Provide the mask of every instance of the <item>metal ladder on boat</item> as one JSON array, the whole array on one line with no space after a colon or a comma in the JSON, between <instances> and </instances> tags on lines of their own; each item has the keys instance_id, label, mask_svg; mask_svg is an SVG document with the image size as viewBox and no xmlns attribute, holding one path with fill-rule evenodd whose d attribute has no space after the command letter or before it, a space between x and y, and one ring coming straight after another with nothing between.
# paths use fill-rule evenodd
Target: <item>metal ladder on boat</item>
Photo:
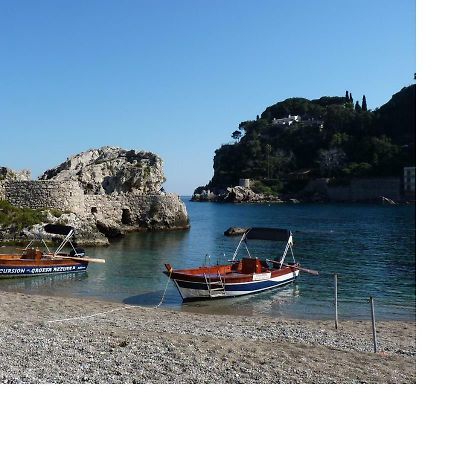
<instances>
[{"instance_id":1,"label":"metal ladder on boat","mask_svg":"<svg viewBox=\"0 0 450 450\"><path fill-rule=\"evenodd\" d=\"M225 284L223 278L220 274L221 273L217 272L217 281L215 278L213 281L211 273L209 276L205 273L204 274L205 282L207 286L210 298L217 297L223 297L226 295Z\"/></svg>"}]
</instances>

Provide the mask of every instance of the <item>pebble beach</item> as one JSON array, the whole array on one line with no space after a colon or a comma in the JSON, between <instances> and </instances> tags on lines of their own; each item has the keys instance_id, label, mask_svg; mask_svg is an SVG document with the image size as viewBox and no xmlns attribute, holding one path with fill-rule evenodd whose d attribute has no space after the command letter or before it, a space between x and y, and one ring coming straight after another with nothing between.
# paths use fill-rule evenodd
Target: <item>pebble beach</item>
<instances>
[{"instance_id":1,"label":"pebble beach","mask_svg":"<svg viewBox=\"0 0 450 450\"><path fill-rule=\"evenodd\" d=\"M83 298L61 298L0 291L0 383L93 383L144 383L233 383L344 383L356 384L394 383L409 384L416 383L416 323L411 321L391 321L377 322L378 353L373 352L371 321L341 321L337 331L333 320L291 320L257 316L208 315L129 305Z\"/></svg>"}]
</instances>

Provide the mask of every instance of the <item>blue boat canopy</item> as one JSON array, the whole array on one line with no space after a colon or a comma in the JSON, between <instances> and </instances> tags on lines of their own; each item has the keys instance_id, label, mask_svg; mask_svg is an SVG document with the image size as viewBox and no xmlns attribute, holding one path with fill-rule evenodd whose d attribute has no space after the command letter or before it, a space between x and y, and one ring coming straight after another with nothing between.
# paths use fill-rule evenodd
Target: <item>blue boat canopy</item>
<instances>
[{"instance_id":1,"label":"blue boat canopy","mask_svg":"<svg viewBox=\"0 0 450 450\"><path fill-rule=\"evenodd\" d=\"M287 229L271 228L250 228L245 235L245 239L252 240L263 240L278 241L282 241L287 242L292 235L291 231Z\"/></svg>"}]
</instances>

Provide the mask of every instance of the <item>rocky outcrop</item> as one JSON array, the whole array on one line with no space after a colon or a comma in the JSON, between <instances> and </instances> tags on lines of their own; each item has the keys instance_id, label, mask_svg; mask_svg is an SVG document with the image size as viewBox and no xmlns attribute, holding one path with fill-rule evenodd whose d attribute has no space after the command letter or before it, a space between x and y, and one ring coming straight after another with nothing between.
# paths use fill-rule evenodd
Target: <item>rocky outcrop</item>
<instances>
[{"instance_id":1,"label":"rocky outcrop","mask_svg":"<svg viewBox=\"0 0 450 450\"><path fill-rule=\"evenodd\" d=\"M25 170L15 171L6 167L0 167L0 181L26 181L31 179L31 173L29 170Z\"/></svg>"},{"instance_id":2,"label":"rocky outcrop","mask_svg":"<svg viewBox=\"0 0 450 450\"><path fill-rule=\"evenodd\" d=\"M196 189L191 199L191 201L207 202L208 201L217 201L217 195L213 192L209 190L201 189L203 190Z\"/></svg>"},{"instance_id":3,"label":"rocky outcrop","mask_svg":"<svg viewBox=\"0 0 450 450\"><path fill-rule=\"evenodd\" d=\"M77 231L77 242L81 245L104 245L108 243L108 238L118 238L131 231L144 230L172 230L189 228L189 220L186 208L178 195L163 192L162 184L165 180L162 167L162 160L156 155L150 152L127 150L116 147L104 147L84 152L67 159L63 164L46 171L37 181L0 180L0 200L3 199L18 207L46 210L59 209L63 215L57 218L57 222L73 226ZM28 231L31 233L42 229L38 226ZM26 229L20 239L26 238Z\"/></svg>"},{"instance_id":4,"label":"rocky outcrop","mask_svg":"<svg viewBox=\"0 0 450 450\"><path fill-rule=\"evenodd\" d=\"M163 172L161 158L154 153L142 151L128 150L117 147L104 146L98 149L92 149L68 158L65 162L54 168L46 171L38 179L45 180L77 180L83 188L85 194L104 194L109 195L117 193L147 194L160 192L165 179Z\"/></svg>"},{"instance_id":5,"label":"rocky outcrop","mask_svg":"<svg viewBox=\"0 0 450 450\"><path fill-rule=\"evenodd\" d=\"M41 237L47 241L54 242L57 246L61 241L61 236L50 234L45 231L44 226L49 223L53 224L57 223L72 226L75 230L75 234L73 240L76 245L85 246L104 246L109 245L109 240L104 234L100 232L97 226L96 221L90 218L80 218L76 213L67 213L60 215L54 215L49 211L44 211L44 222L19 230L14 225L0 228L0 240L8 242L27 243L37 237Z\"/></svg>"},{"instance_id":6,"label":"rocky outcrop","mask_svg":"<svg viewBox=\"0 0 450 450\"><path fill-rule=\"evenodd\" d=\"M229 227L224 233L225 236L236 236L243 235L248 229L249 228L235 227Z\"/></svg>"},{"instance_id":7,"label":"rocky outcrop","mask_svg":"<svg viewBox=\"0 0 450 450\"><path fill-rule=\"evenodd\" d=\"M99 219L95 221L96 227L102 234L108 238L114 239L123 237L125 235L125 231L115 221L108 219Z\"/></svg>"},{"instance_id":8,"label":"rocky outcrop","mask_svg":"<svg viewBox=\"0 0 450 450\"><path fill-rule=\"evenodd\" d=\"M251 188L239 186L232 187L229 187L225 190L216 194L209 191L194 194L191 200L194 201L210 201L232 203L268 203L281 202L280 198L276 196L259 193L254 192Z\"/></svg>"},{"instance_id":9,"label":"rocky outcrop","mask_svg":"<svg viewBox=\"0 0 450 450\"><path fill-rule=\"evenodd\" d=\"M185 205L180 199L178 195L166 193L165 195L154 196L148 212L141 217L140 222L141 224L150 230L162 230L169 229L173 230L180 229L186 229L189 225L189 221Z\"/></svg>"}]
</instances>

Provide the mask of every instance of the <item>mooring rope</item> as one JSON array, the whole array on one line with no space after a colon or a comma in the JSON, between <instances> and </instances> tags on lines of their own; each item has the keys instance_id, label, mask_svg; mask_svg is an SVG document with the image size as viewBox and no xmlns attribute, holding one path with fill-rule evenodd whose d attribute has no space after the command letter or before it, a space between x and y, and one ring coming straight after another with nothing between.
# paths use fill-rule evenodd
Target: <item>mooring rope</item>
<instances>
[{"instance_id":1,"label":"mooring rope","mask_svg":"<svg viewBox=\"0 0 450 450\"><path fill-rule=\"evenodd\" d=\"M82 320L91 318L96 316L108 314L113 312L128 309L135 308L148 309L139 305L130 305L126 306L96 313L90 315L70 317L71 318L57 319L44 322L48 324L52 323L68 321L75 320ZM158 308L164 301L166 293L169 283L171 279L172 271L170 271L169 275L162 297L160 301L154 308Z\"/></svg>"},{"instance_id":2,"label":"mooring rope","mask_svg":"<svg viewBox=\"0 0 450 450\"><path fill-rule=\"evenodd\" d=\"M163 303L166 293L169 283L171 279L172 271L173 273L172 269L170 269L168 279L164 290L163 293L161 300L158 305L155 306L155 308L157 308Z\"/></svg>"},{"instance_id":3,"label":"mooring rope","mask_svg":"<svg viewBox=\"0 0 450 450\"><path fill-rule=\"evenodd\" d=\"M138 308L141 306L133 305L129 305L131 306L127 306L106 311L103 311L89 315L83 316L77 316L68 318L51 320L46 322L47 324L51 323L67 321L74 320L80 320L106 314L116 311L133 308Z\"/></svg>"}]
</instances>

